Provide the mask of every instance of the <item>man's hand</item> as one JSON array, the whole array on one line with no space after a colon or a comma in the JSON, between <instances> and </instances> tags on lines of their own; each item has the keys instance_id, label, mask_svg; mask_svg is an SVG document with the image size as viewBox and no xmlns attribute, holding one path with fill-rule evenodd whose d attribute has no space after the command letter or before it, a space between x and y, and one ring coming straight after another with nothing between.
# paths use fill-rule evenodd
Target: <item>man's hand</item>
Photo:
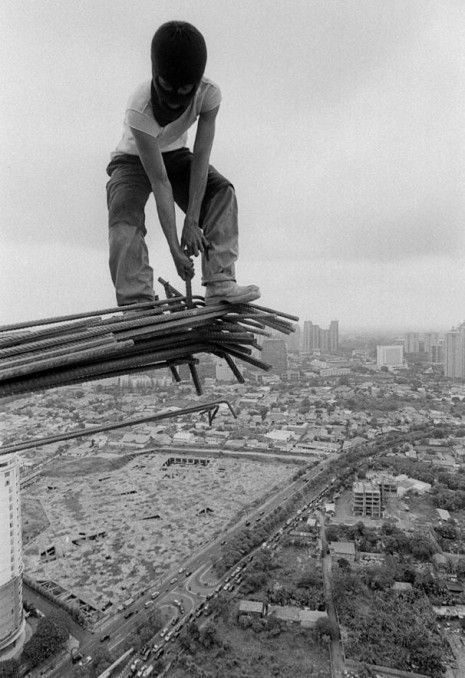
<instances>
[{"instance_id":1,"label":"man's hand","mask_svg":"<svg viewBox=\"0 0 465 678\"><path fill-rule=\"evenodd\" d=\"M196 221L190 217L186 216L182 233L181 242L181 248L186 250L186 253L190 256L198 256L199 252L205 252L209 246L209 242L205 237L202 230Z\"/></svg>"},{"instance_id":2,"label":"man's hand","mask_svg":"<svg viewBox=\"0 0 465 678\"><path fill-rule=\"evenodd\" d=\"M184 281L193 277L194 275L194 265L191 259L180 249L176 249L171 252L178 274L182 279Z\"/></svg>"}]
</instances>

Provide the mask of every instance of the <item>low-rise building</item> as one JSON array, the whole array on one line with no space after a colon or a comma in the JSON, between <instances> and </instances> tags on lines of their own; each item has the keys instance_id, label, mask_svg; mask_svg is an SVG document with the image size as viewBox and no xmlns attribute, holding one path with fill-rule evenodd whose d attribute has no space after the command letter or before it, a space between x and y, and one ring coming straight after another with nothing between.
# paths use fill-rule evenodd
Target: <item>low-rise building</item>
<instances>
[{"instance_id":1,"label":"low-rise building","mask_svg":"<svg viewBox=\"0 0 465 678\"><path fill-rule=\"evenodd\" d=\"M450 519L450 514L448 510L437 508L436 510L441 521L446 521Z\"/></svg>"},{"instance_id":2,"label":"low-rise building","mask_svg":"<svg viewBox=\"0 0 465 678\"><path fill-rule=\"evenodd\" d=\"M379 486L372 482L357 481L353 483L353 511L354 515L367 516L374 518L381 518L382 514L381 492Z\"/></svg>"},{"instance_id":3,"label":"low-rise building","mask_svg":"<svg viewBox=\"0 0 465 678\"><path fill-rule=\"evenodd\" d=\"M454 606L433 606L433 610L436 616L440 618L449 618L451 619L456 618L461 619L465 618L465 605L456 605Z\"/></svg>"},{"instance_id":4,"label":"low-rise building","mask_svg":"<svg viewBox=\"0 0 465 678\"><path fill-rule=\"evenodd\" d=\"M392 584L392 589L396 591L405 591L410 590L412 589L412 585L410 582L396 581Z\"/></svg>"},{"instance_id":5,"label":"low-rise building","mask_svg":"<svg viewBox=\"0 0 465 678\"><path fill-rule=\"evenodd\" d=\"M328 616L326 611L314 610L300 610L300 623L303 628L314 628L318 620L323 618L327 618Z\"/></svg>"},{"instance_id":6,"label":"low-rise building","mask_svg":"<svg viewBox=\"0 0 465 678\"><path fill-rule=\"evenodd\" d=\"M331 542L329 545L330 553L333 561L337 562L340 559L345 559L350 563L354 563L356 554L355 547L355 543L348 541L339 541L335 542Z\"/></svg>"},{"instance_id":7,"label":"low-rise building","mask_svg":"<svg viewBox=\"0 0 465 678\"><path fill-rule=\"evenodd\" d=\"M244 614L254 616L264 616L264 606L263 602L257 601L245 600L241 600L239 603L238 615Z\"/></svg>"},{"instance_id":8,"label":"low-rise building","mask_svg":"<svg viewBox=\"0 0 465 678\"><path fill-rule=\"evenodd\" d=\"M283 621L290 622L300 622L300 615L301 611L298 607L292 606L268 605L268 615L272 615L279 619Z\"/></svg>"}]
</instances>

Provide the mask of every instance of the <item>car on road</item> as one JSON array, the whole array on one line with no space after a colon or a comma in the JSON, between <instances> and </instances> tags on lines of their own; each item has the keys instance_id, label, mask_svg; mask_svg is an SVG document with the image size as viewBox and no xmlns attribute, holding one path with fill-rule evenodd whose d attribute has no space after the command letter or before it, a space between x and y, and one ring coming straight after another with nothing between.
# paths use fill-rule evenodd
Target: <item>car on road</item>
<instances>
[{"instance_id":1,"label":"car on road","mask_svg":"<svg viewBox=\"0 0 465 678\"><path fill-rule=\"evenodd\" d=\"M145 645L144 645L140 651L141 656L144 661L147 661L151 653L151 647L147 644Z\"/></svg>"},{"instance_id":2,"label":"car on road","mask_svg":"<svg viewBox=\"0 0 465 678\"><path fill-rule=\"evenodd\" d=\"M73 664L77 663L83 659L83 655L82 654L77 647L73 647L71 651L71 660Z\"/></svg>"},{"instance_id":3,"label":"car on road","mask_svg":"<svg viewBox=\"0 0 465 678\"><path fill-rule=\"evenodd\" d=\"M220 543L220 545L225 545L226 544L226 540L222 540Z\"/></svg>"},{"instance_id":4,"label":"car on road","mask_svg":"<svg viewBox=\"0 0 465 678\"><path fill-rule=\"evenodd\" d=\"M132 610L126 610L123 616L124 616L125 619L129 619L130 617L134 615L134 611Z\"/></svg>"},{"instance_id":5,"label":"car on road","mask_svg":"<svg viewBox=\"0 0 465 678\"><path fill-rule=\"evenodd\" d=\"M173 577L170 581L170 584L175 584L177 581L177 577Z\"/></svg>"},{"instance_id":6,"label":"car on road","mask_svg":"<svg viewBox=\"0 0 465 678\"><path fill-rule=\"evenodd\" d=\"M130 666L130 674L131 676L135 675L139 668L142 664L142 659L138 657L134 661Z\"/></svg>"},{"instance_id":7,"label":"car on road","mask_svg":"<svg viewBox=\"0 0 465 678\"><path fill-rule=\"evenodd\" d=\"M187 571L186 570L185 575L186 578L192 575L192 572L191 571Z\"/></svg>"},{"instance_id":8,"label":"car on road","mask_svg":"<svg viewBox=\"0 0 465 678\"><path fill-rule=\"evenodd\" d=\"M110 634L108 633L106 633L101 636L100 637L100 642L104 642L110 639Z\"/></svg>"},{"instance_id":9,"label":"car on road","mask_svg":"<svg viewBox=\"0 0 465 678\"><path fill-rule=\"evenodd\" d=\"M154 599L159 596L160 592L160 591L157 590L151 593L151 598Z\"/></svg>"},{"instance_id":10,"label":"car on road","mask_svg":"<svg viewBox=\"0 0 465 678\"><path fill-rule=\"evenodd\" d=\"M178 574L182 574L185 570L185 568L183 567L178 570Z\"/></svg>"},{"instance_id":11,"label":"car on road","mask_svg":"<svg viewBox=\"0 0 465 678\"><path fill-rule=\"evenodd\" d=\"M200 617L201 613L202 615L202 610L200 609L196 611L195 616L196 618Z\"/></svg>"},{"instance_id":12,"label":"car on road","mask_svg":"<svg viewBox=\"0 0 465 678\"><path fill-rule=\"evenodd\" d=\"M151 600L149 600L144 603L144 607L147 608L151 606L152 604L153 606L153 601Z\"/></svg>"}]
</instances>

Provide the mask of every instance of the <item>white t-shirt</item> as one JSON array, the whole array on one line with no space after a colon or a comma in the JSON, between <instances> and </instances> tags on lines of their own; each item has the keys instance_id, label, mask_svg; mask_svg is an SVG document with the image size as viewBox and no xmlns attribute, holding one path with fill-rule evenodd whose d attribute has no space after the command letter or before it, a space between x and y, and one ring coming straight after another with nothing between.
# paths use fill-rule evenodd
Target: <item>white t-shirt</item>
<instances>
[{"instance_id":1,"label":"white t-shirt","mask_svg":"<svg viewBox=\"0 0 465 678\"><path fill-rule=\"evenodd\" d=\"M121 154L139 155L130 127L134 128L159 139L161 152L171 151L186 146L187 140L187 130L194 124L200 113L209 111L217 107L221 101L221 92L219 86L207 78L203 77L193 99L188 107L179 118L163 127L154 118L151 103L151 80L146 81L138 87L129 100L127 106L123 124L123 135L115 150L111 155L112 159Z\"/></svg>"}]
</instances>

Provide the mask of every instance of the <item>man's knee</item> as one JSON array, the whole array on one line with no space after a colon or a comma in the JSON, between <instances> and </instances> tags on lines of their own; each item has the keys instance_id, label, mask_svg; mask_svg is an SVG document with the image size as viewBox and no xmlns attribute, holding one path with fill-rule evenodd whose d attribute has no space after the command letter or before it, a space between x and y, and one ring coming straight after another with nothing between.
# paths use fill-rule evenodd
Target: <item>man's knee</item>
<instances>
[{"instance_id":1,"label":"man's knee","mask_svg":"<svg viewBox=\"0 0 465 678\"><path fill-rule=\"evenodd\" d=\"M144 233L136 226L123 222L116 222L109 227L109 239L110 251L114 253L120 251L128 251L138 246L137 242L144 239Z\"/></svg>"},{"instance_id":2,"label":"man's knee","mask_svg":"<svg viewBox=\"0 0 465 678\"><path fill-rule=\"evenodd\" d=\"M133 186L124 181L117 181L112 178L107 186L108 220L110 229L121 224L127 224L139 228L145 235L145 206L148 196L147 191L143 187Z\"/></svg>"}]
</instances>

